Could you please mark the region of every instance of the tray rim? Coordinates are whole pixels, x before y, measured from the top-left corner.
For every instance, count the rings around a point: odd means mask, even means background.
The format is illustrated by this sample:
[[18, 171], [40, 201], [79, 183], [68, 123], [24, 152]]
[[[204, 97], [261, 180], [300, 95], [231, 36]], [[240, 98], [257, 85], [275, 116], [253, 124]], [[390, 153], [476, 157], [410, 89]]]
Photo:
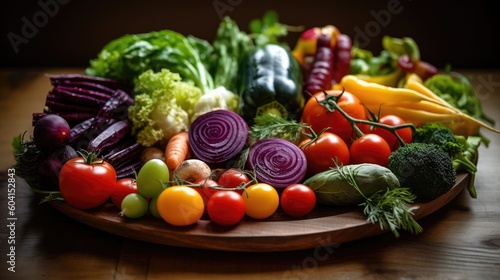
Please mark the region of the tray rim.
[[[177, 227], [169, 225], [161, 219], [149, 216], [134, 220], [121, 217], [111, 203], [95, 209], [84, 211], [73, 208], [62, 201], [50, 201], [49, 205], [56, 210], [72, 219], [91, 227], [119, 236], [146, 242], [171, 246], [222, 251], [257, 252], [275, 252], [308, 249], [353, 241], [381, 234], [389, 231], [380, 229], [379, 225], [368, 222], [360, 208], [335, 215], [312, 218], [293, 219], [278, 221], [267, 220], [257, 221], [246, 218], [234, 227], [221, 227], [216, 225], [208, 220], [200, 220], [194, 225], [186, 227]], [[455, 198], [467, 185], [471, 176], [467, 173], [458, 173], [456, 179], [456, 183], [448, 192], [431, 201], [414, 203], [418, 208], [414, 214], [415, 220], [419, 220], [429, 215], [443, 207]], [[282, 229], [269, 235], [269, 230], [278, 226]], [[327, 226], [332, 224], [337, 226]], [[148, 230], [148, 234], [143, 233]]]

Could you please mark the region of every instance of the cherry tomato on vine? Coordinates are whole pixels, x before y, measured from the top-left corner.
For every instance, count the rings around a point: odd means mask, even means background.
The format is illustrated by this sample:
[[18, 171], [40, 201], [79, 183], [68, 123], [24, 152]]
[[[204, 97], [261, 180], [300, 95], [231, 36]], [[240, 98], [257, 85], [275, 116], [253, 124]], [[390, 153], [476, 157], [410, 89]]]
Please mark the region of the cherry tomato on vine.
[[329, 132], [322, 132], [314, 142], [310, 142], [311, 139], [308, 138], [302, 141], [299, 145], [306, 157], [307, 161], [307, 174], [312, 175], [327, 170], [332, 167], [335, 167], [335, 161], [339, 165], [347, 165], [350, 161], [349, 149], [345, 142], [337, 135]]
[[354, 141], [350, 148], [350, 163], [353, 164], [368, 163], [372, 163], [384, 166], [388, 166], [389, 157], [391, 153], [391, 149], [385, 140], [380, 136], [376, 134], [366, 134]]
[[77, 209], [84, 210], [94, 208], [102, 204], [108, 200], [115, 187], [117, 178], [115, 170], [112, 165], [102, 159], [96, 158], [94, 154], [90, 156], [73, 158], [66, 162], [61, 169], [59, 177], [59, 186], [61, 194], [67, 204]]
[[330, 100], [342, 93], [342, 97], [338, 98], [337, 103], [341, 109], [347, 113], [351, 117], [359, 119], [366, 119], [366, 111], [364, 107], [356, 96], [346, 91], [342, 92], [341, 90], [327, 90], [328, 97], [322, 92], [315, 93], [306, 103], [303, 110], [301, 122], [310, 125], [313, 130], [318, 133], [323, 129], [328, 128], [327, 131], [336, 134], [343, 139], [348, 146], [352, 143], [352, 139], [357, 137], [356, 136], [349, 121], [337, 110], [331, 111], [321, 104], [326, 100]]
[[226, 226], [232, 226], [237, 224], [243, 219], [246, 210], [246, 206], [242, 195], [234, 191], [227, 190], [229, 191], [219, 191], [212, 195], [208, 201], [207, 207], [207, 211], [210, 218], [213, 222], [219, 225]]
[[137, 186], [136, 182], [134, 178], [122, 178], [116, 182], [115, 188], [111, 195], [111, 199], [113, 204], [118, 208], [120, 209], [122, 201], [128, 194], [133, 193], [137, 193]]
[[[246, 184], [250, 182], [250, 180], [246, 174], [242, 171], [237, 169], [231, 168], [222, 173], [217, 181], [220, 186], [224, 188], [236, 188], [242, 185], [242, 184]], [[239, 194], [243, 193], [243, 189], [237, 191]]]
[[218, 183], [214, 180], [210, 179], [206, 178], [208, 179], [200, 179], [194, 182], [193, 184], [198, 186], [194, 187], [193, 188], [200, 194], [203, 199], [205, 206], [205, 210], [208, 203], [208, 201], [212, 195], [216, 193], [218, 190], [210, 187], [219, 187]]
[[280, 200], [280, 204], [283, 211], [288, 215], [294, 217], [301, 217], [305, 216], [311, 212], [314, 208], [316, 203], [316, 197], [314, 192], [309, 186], [302, 184], [292, 184], [284, 189], [281, 195]]
[[275, 188], [268, 184], [261, 183], [250, 185], [242, 195], [244, 201], [246, 206], [246, 214], [251, 217], [255, 219], [264, 219], [269, 217], [274, 214], [277, 209], [279, 205], [279, 196]]
[[[399, 141], [395, 135], [390, 131], [384, 128], [380, 127], [374, 126], [371, 132], [379, 135], [384, 138], [391, 148], [392, 151], [396, 150], [400, 145]], [[403, 119], [398, 116], [394, 115], [387, 115], [381, 117], [378, 121], [379, 123], [384, 124], [390, 126], [394, 126], [401, 125], [406, 123]], [[413, 133], [411, 127], [406, 127], [408, 128], [403, 128], [396, 130], [398, 134], [406, 144], [412, 142], [412, 137]]]
[[187, 186], [171, 186], [162, 191], [158, 197], [156, 203], [157, 210], [161, 217], [168, 223], [175, 226], [186, 226], [194, 224], [202, 217], [204, 210], [204, 203], [200, 194], [192, 188]]

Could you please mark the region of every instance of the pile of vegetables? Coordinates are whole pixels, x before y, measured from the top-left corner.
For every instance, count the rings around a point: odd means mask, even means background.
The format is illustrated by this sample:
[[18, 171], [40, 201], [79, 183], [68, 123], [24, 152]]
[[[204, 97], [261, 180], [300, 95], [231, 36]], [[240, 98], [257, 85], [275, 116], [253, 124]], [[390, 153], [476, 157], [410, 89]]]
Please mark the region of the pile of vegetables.
[[332, 25], [304, 30], [293, 48], [279, 40], [295, 27], [280, 23], [275, 12], [267, 12], [263, 18], [251, 21], [249, 34], [228, 17], [222, 19], [213, 42], [169, 30], [125, 35], [108, 43], [90, 63], [84, 74], [48, 76], [54, 88], [49, 92], [42, 112], [33, 113], [33, 135], [28, 140], [23, 133], [13, 141], [16, 169], [35, 191], [48, 194], [45, 200], [58, 199], [77, 209], [89, 210], [111, 202], [122, 216], [133, 220], [149, 215], [175, 226], [188, 226], [206, 217], [220, 226], [235, 226], [246, 217], [259, 220], [268, 218], [281, 210], [292, 218], [305, 217], [319, 204], [335, 207], [362, 206], [367, 220], [399, 236], [399, 229], [419, 234], [423, 228], [412, 218], [417, 208], [412, 202], [434, 200], [454, 187], [457, 172], [468, 172], [471, 176], [468, 188], [471, 197], [478, 197], [474, 182], [478, 146], [489, 141], [479, 133], [482, 127], [498, 133], [493, 120], [484, 114], [478, 98], [466, 77], [447, 71], [441, 72], [431, 64], [422, 60], [417, 44], [410, 38], [383, 37], [383, 50], [378, 56], [357, 47], [350, 37]]
[[130, 133], [132, 125], [128, 119], [127, 109], [135, 102], [128, 87], [114, 80], [77, 74], [48, 75], [53, 87], [47, 95], [45, 105], [42, 111], [33, 113], [33, 136], [26, 139], [24, 132], [13, 139], [14, 153], [18, 175], [26, 180], [35, 191], [58, 191], [58, 178], [61, 167], [67, 160], [77, 157], [80, 150], [95, 151], [105, 157], [115, 168], [119, 179], [133, 175], [135, 170], [141, 167], [139, 156], [143, 149]]

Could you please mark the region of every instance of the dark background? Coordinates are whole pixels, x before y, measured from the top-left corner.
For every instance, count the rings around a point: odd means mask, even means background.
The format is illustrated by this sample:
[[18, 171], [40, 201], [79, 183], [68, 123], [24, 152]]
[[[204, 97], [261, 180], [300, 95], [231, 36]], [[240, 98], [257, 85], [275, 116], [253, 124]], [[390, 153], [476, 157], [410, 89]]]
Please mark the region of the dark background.
[[[112, 0], [108, 1], [84, 0], [19, 0], [4, 3], [0, 13], [0, 34], [1, 38], [0, 67], [85, 67], [107, 42], [127, 33], [139, 33], [165, 29], [170, 29], [209, 40], [213, 38], [221, 16], [226, 15], [236, 20], [241, 28], [247, 31], [250, 19], [259, 18], [268, 10], [277, 10], [281, 22], [291, 25], [302, 25], [306, 28], [331, 24], [337, 26], [341, 32], [360, 39], [361, 46], [377, 54], [381, 49], [381, 39], [383, 35], [398, 37], [408, 36], [414, 38], [420, 47], [422, 58], [441, 68], [448, 64], [455, 68], [498, 68], [500, 56], [498, 9], [493, 8], [493, 1], [468, 1], [464, 2], [404, 0], [362, 1], [324, 1], [314, 0], [292, 1], [277, 0], [259, 1], [255, 0], [155, 1]], [[8, 33], [21, 36], [24, 25], [23, 18], [33, 23], [35, 17], [40, 25], [27, 41], [19, 45], [17, 54], [8, 37]], [[390, 14], [390, 18], [381, 16], [388, 14], [388, 5], [397, 5], [400, 13]], [[285, 40], [293, 47], [299, 33], [290, 33]], [[44, 12], [40, 3], [52, 3], [52, 16]], [[377, 21], [378, 14], [382, 19]]]

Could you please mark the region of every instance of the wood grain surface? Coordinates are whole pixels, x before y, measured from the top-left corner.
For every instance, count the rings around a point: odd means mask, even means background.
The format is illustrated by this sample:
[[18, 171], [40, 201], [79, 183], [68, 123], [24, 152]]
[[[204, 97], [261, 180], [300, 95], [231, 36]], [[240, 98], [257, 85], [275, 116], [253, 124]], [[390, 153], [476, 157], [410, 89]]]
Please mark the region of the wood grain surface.
[[[489, 147], [481, 146], [475, 185], [478, 191], [478, 199], [472, 199], [466, 191], [461, 191], [450, 203], [419, 221], [425, 231], [417, 236], [405, 232], [397, 239], [390, 233], [384, 233], [353, 241], [339, 243], [327, 236], [313, 238], [308, 249], [279, 252], [237, 252], [190, 248], [146, 242], [121, 236], [91, 227], [60, 212], [47, 204], [38, 204], [39, 199], [30, 191], [21, 179], [17, 178], [15, 202], [15, 228], [12, 232], [8, 227], [7, 170], [14, 162], [10, 145], [13, 137], [23, 131], [31, 129], [31, 112], [40, 111], [50, 85], [44, 73], [74, 73], [82, 69], [0, 69], [0, 145], [2, 156], [0, 160], [0, 220], [2, 224], [0, 228], [0, 279], [236, 279], [464, 279], [496, 279], [500, 273], [500, 174], [499, 170], [500, 136], [485, 130], [483, 134], [491, 139]], [[485, 111], [496, 120], [500, 122], [500, 71], [466, 71], [471, 77], [482, 100]], [[11, 246], [14, 246], [16, 272], [7, 271]], [[296, 220], [296, 227], [306, 231], [312, 229]], [[281, 246], [286, 247], [286, 241], [275, 240]], [[12, 235], [16, 241], [14, 245], [8, 243]], [[182, 243], [188, 243], [190, 236], [186, 236]], [[144, 236], [155, 233], [144, 231]], [[287, 234], [286, 227], [281, 234]]]

